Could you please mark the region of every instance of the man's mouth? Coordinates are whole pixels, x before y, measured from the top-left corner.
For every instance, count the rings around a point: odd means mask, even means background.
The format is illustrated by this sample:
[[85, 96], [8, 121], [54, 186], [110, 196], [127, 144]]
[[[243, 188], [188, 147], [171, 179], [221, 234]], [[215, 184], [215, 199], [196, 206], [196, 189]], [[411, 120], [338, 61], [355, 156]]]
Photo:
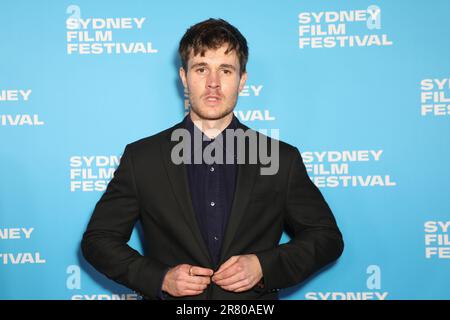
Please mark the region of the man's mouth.
[[220, 102], [221, 98], [219, 97], [221, 96], [209, 95], [204, 98], [204, 99], [207, 103], [211, 104], [215, 104], [219, 102]]

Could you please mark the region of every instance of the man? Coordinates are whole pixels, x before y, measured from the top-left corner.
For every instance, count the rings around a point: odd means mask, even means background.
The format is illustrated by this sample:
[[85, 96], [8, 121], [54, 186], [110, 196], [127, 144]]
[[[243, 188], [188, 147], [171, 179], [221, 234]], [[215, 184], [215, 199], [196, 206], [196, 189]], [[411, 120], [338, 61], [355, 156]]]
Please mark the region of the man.
[[[179, 71], [182, 82], [189, 95], [191, 109], [182, 122], [155, 135], [127, 145], [115, 174], [97, 205], [82, 240], [82, 250], [85, 257], [93, 266], [110, 278], [134, 290], [147, 299], [277, 299], [279, 290], [299, 283], [324, 266], [337, 259], [343, 251], [343, 239], [330, 209], [317, 187], [310, 181], [297, 148], [255, 132], [238, 121], [233, 112], [239, 93], [244, 87], [247, 77], [246, 67], [248, 52], [246, 40], [236, 28], [222, 19], [208, 19], [189, 28], [181, 40], [179, 49], [182, 65]], [[134, 225], [140, 220], [149, 252], [144, 256], [127, 245]], [[260, 156], [267, 146], [276, 163], [276, 170], [263, 171], [267, 162], [251, 160], [256, 151]], [[285, 226], [293, 238], [286, 244], [278, 244]], [[230, 139], [224, 133], [230, 131], [245, 134], [244, 144], [234, 144], [240, 138], [237, 134]], [[177, 142], [184, 132], [194, 139], [184, 141], [182, 150]], [[198, 161], [198, 154], [204, 156], [209, 154], [213, 159]]]

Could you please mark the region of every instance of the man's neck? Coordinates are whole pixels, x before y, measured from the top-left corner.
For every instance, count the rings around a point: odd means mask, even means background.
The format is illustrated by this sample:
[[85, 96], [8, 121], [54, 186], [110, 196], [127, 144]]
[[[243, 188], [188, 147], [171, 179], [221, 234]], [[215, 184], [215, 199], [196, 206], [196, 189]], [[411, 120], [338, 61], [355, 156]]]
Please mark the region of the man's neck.
[[204, 119], [200, 117], [196, 114], [191, 111], [189, 115], [191, 119], [195, 126], [205, 134], [208, 138], [213, 139], [223, 131], [231, 122], [233, 118], [233, 112], [232, 112], [224, 117], [216, 120], [212, 120]]

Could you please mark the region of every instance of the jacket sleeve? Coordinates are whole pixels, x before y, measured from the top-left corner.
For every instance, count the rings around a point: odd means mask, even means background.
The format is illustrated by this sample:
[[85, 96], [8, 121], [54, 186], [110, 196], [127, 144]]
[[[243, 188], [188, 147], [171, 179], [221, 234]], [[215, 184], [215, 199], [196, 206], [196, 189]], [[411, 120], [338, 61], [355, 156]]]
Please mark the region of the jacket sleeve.
[[125, 149], [118, 167], [105, 192], [97, 203], [81, 242], [81, 248], [85, 259], [99, 271], [111, 279], [129, 288], [146, 297], [156, 298], [161, 288], [162, 279], [168, 266], [156, 260], [145, 257], [128, 245], [133, 228], [139, 217], [139, 202], [134, 177], [131, 148], [129, 144]]
[[295, 148], [292, 162], [290, 167], [285, 204], [285, 225], [289, 226], [293, 233], [293, 237], [289, 242], [256, 254], [260, 261], [263, 273], [265, 289], [271, 290], [286, 288], [300, 283], [315, 272], [338, 258], [342, 254], [344, 245], [341, 233], [337, 225], [332, 212], [319, 190], [310, 179], [307, 173], [299, 151]]

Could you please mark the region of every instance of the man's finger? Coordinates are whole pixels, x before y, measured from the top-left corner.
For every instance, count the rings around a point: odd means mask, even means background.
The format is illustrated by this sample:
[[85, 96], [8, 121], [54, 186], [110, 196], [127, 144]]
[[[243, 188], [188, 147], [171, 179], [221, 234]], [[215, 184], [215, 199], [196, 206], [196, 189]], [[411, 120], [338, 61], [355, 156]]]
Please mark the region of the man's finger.
[[242, 271], [239, 267], [239, 264], [235, 263], [227, 268], [228, 269], [224, 269], [221, 273], [217, 274], [216, 272], [212, 278], [212, 280], [215, 282], [231, 277], [241, 272]]
[[229, 291], [235, 292], [238, 291], [245, 291], [251, 288], [249, 283], [247, 279], [243, 279], [245, 280], [240, 281], [228, 286], [222, 286], [222, 289]]
[[208, 276], [189, 276], [186, 278], [186, 282], [191, 283], [198, 284], [202, 284], [209, 285], [211, 282], [211, 278]]
[[234, 264], [239, 258], [239, 256], [234, 256], [229, 259], [223, 264], [220, 267], [215, 273], [215, 275], [222, 273], [224, 271]]
[[190, 269], [191, 276], [211, 276], [215, 273], [214, 272], [212, 269], [204, 268], [196, 266], [192, 266]]
[[[221, 286], [229, 286], [234, 284], [243, 280], [245, 280], [245, 277], [243, 273], [233, 273], [232, 275], [228, 277], [224, 277], [223, 279], [220, 279], [216, 281], [215, 280], [215, 284]], [[225, 276], [225, 272], [221, 274]]]

